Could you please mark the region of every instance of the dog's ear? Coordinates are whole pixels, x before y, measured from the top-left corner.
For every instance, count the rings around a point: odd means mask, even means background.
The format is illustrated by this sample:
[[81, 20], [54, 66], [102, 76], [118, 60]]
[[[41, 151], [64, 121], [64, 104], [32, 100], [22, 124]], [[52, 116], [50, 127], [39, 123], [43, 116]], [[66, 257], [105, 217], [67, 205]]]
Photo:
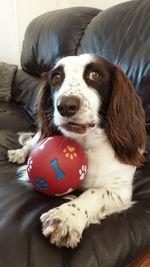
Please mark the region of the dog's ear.
[[38, 117], [39, 127], [41, 132], [42, 138], [45, 137], [53, 135], [58, 135], [58, 134], [53, 124], [53, 113], [54, 109], [53, 104], [51, 93], [50, 77], [51, 73], [50, 71], [41, 74], [41, 84], [38, 96], [37, 95], [38, 113]]
[[108, 139], [116, 154], [116, 157], [122, 162], [127, 164], [136, 166], [138, 167], [142, 165], [144, 158], [142, 151], [144, 150], [145, 146], [146, 133], [145, 126], [145, 114], [142, 105], [140, 97], [136, 95], [135, 89], [132, 83], [126, 75], [122, 71], [118, 66], [114, 66], [114, 71], [112, 85], [113, 83], [113, 88], [111, 98], [107, 112], [107, 115], [105, 131], [107, 135]]
[[41, 84], [39, 92], [37, 97], [38, 111], [38, 118], [39, 126], [41, 133], [42, 137], [46, 137], [52, 135], [52, 131], [51, 126], [49, 121], [48, 112], [52, 106], [51, 99], [50, 91], [49, 78], [50, 73], [48, 72], [46, 72], [41, 74]]

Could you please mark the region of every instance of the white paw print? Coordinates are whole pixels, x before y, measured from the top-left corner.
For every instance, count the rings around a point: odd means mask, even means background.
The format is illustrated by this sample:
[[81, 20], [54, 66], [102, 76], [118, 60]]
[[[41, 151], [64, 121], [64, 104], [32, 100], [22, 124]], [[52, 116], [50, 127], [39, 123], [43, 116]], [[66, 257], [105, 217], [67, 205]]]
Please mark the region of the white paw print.
[[82, 165], [81, 169], [79, 169], [80, 179], [80, 180], [84, 180], [85, 176], [87, 172], [87, 166], [86, 165]]
[[32, 157], [29, 157], [28, 162], [28, 168], [27, 166], [28, 173], [32, 168], [32, 164], [33, 162]]
[[66, 194], [68, 194], [74, 190], [75, 189], [69, 188], [66, 192], [57, 194], [54, 195], [57, 196], [62, 196]]
[[39, 150], [43, 150], [45, 146], [46, 143], [50, 141], [48, 140], [52, 140], [53, 138], [54, 137], [50, 137], [48, 138], [40, 145], [39, 145], [37, 149]]

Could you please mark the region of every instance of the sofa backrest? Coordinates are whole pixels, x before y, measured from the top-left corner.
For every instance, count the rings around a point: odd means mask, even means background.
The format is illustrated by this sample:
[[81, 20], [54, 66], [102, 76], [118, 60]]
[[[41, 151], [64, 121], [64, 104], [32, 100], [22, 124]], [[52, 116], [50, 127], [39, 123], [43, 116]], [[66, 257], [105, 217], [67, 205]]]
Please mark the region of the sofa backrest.
[[[150, 22], [149, 18], [150, 2], [149, 0], [135, 0], [123, 3], [103, 11], [93, 8], [84, 7], [70, 8], [52, 11], [42, 15], [33, 20], [29, 25], [26, 31], [23, 46], [21, 60], [22, 68], [36, 79], [39, 79], [41, 73], [50, 70], [54, 65], [55, 61], [62, 57], [70, 55], [78, 55], [84, 53], [93, 53], [108, 59], [113, 63], [119, 65], [132, 81], [136, 89], [137, 93], [141, 96], [146, 114], [146, 123], [148, 128], [150, 129]], [[15, 88], [17, 88], [17, 82], [16, 80]]]

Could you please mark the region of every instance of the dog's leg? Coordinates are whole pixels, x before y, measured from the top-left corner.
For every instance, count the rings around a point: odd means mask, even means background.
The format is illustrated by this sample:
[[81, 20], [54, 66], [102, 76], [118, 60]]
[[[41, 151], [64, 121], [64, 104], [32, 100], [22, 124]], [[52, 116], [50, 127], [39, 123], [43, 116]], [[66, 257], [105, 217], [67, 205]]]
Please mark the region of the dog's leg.
[[120, 212], [125, 209], [126, 209], [132, 205], [131, 198], [131, 185], [127, 189], [117, 188], [110, 188], [112, 187], [103, 188], [89, 189], [83, 193], [77, 198], [71, 201], [49, 211], [41, 216], [41, 220], [43, 225], [43, 233], [45, 237], [50, 237], [50, 242], [56, 244], [57, 246], [76, 247], [80, 240], [81, 239], [83, 230], [91, 223], [97, 223], [108, 215], [116, 212]]
[[[40, 140], [41, 134], [39, 130], [33, 137], [30, 137], [34, 135], [32, 133], [28, 134], [21, 135], [19, 138], [20, 143], [25, 145], [20, 149], [12, 150], [8, 150], [8, 161], [11, 162], [21, 164], [25, 162], [28, 155], [32, 149], [37, 143]], [[25, 141], [26, 138], [26, 143]]]

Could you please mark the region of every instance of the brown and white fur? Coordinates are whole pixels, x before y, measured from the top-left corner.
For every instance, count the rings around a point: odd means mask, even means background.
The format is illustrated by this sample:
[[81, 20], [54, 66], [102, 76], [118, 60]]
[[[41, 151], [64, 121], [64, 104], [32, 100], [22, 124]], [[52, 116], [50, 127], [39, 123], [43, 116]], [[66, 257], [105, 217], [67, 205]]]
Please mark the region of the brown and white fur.
[[[100, 57], [88, 54], [68, 57], [59, 60], [53, 70], [48, 73], [43, 75], [43, 83], [41, 87], [39, 98], [39, 124], [40, 130], [35, 136], [29, 139], [21, 149], [8, 152], [9, 161], [23, 163], [31, 149], [40, 139], [47, 136], [61, 134], [74, 139], [84, 148], [88, 158], [88, 173], [82, 187], [84, 191], [80, 196], [73, 200], [49, 211], [41, 216], [42, 227], [44, 236], [49, 237], [51, 243], [55, 243], [57, 246], [76, 247], [80, 240], [84, 229], [91, 223], [98, 223], [107, 216], [113, 213], [122, 211], [128, 208], [133, 204], [132, 199], [132, 187], [133, 179], [136, 168], [142, 165], [144, 158], [143, 153], [145, 145], [145, 122], [144, 113], [140, 99], [136, 94], [134, 87], [128, 77], [121, 71], [119, 67]], [[22, 180], [27, 180], [26, 166], [22, 167], [23, 173]]]

